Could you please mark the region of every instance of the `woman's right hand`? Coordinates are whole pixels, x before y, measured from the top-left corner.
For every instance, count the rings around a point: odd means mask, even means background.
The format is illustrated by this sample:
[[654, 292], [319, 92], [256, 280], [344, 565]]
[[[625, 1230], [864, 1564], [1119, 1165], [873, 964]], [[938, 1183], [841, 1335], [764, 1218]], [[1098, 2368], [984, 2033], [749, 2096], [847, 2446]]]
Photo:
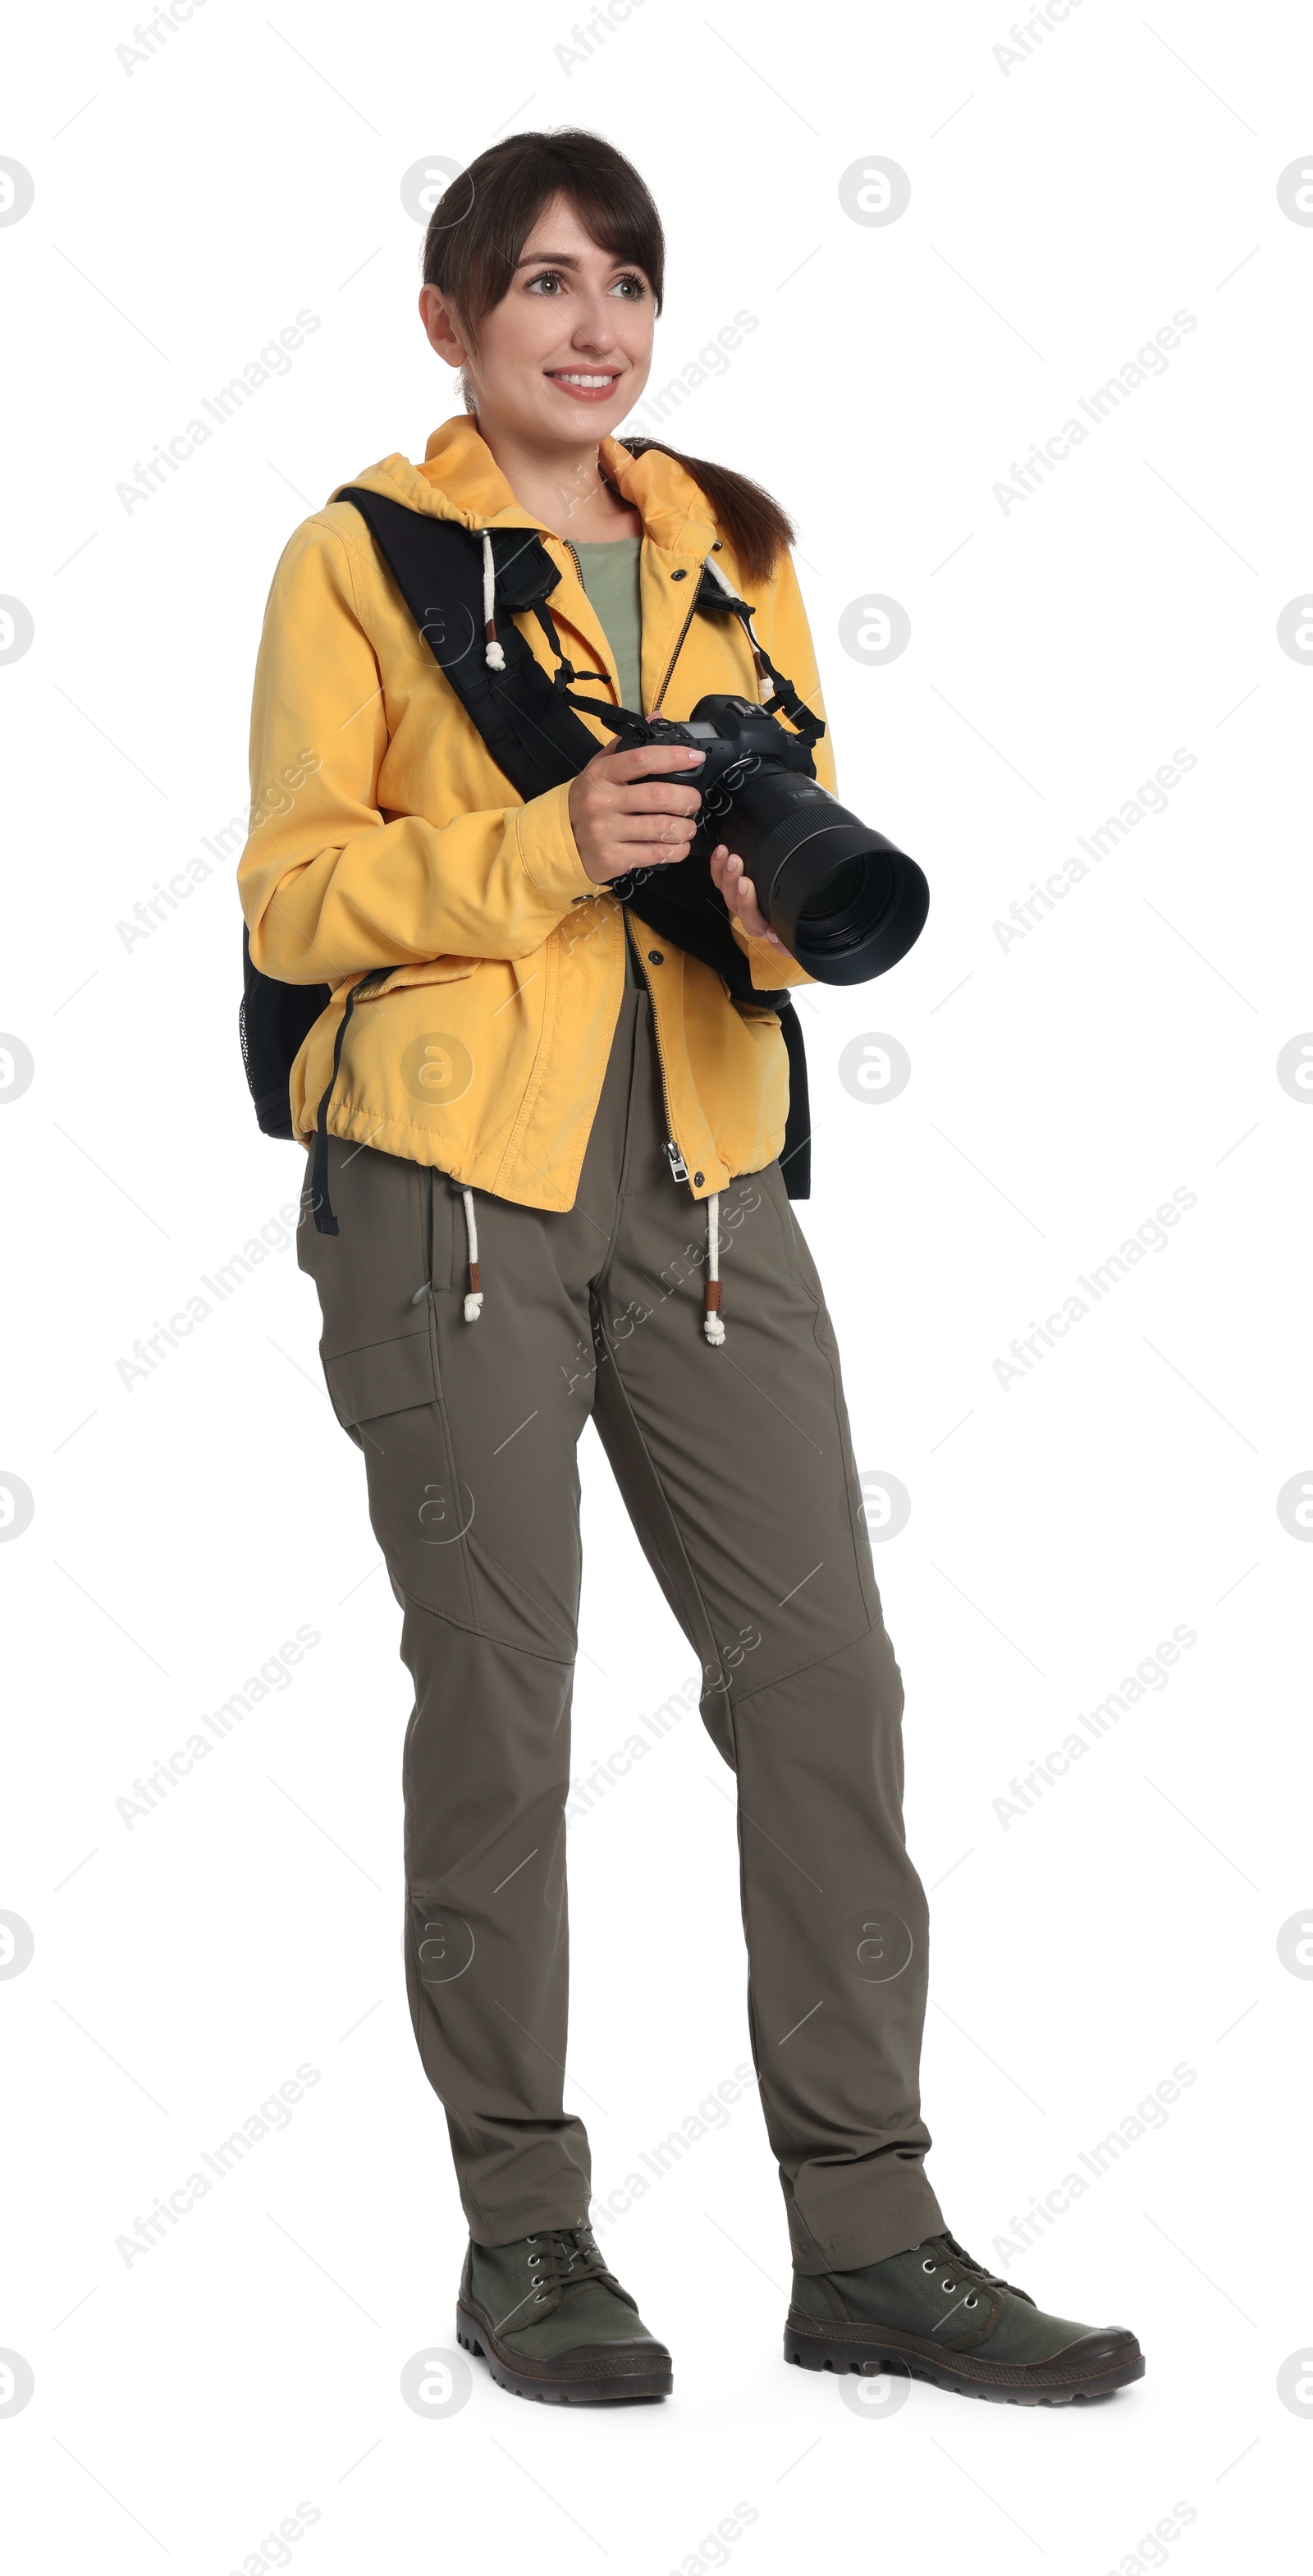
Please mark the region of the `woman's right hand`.
[[692, 777], [687, 787], [674, 783], [652, 783], [653, 774], [700, 767], [706, 755], [689, 747], [650, 745], [596, 754], [570, 784], [568, 804], [571, 825], [581, 864], [595, 883], [604, 884], [635, 869], [675, 863], [688, 856], [701, 797]]

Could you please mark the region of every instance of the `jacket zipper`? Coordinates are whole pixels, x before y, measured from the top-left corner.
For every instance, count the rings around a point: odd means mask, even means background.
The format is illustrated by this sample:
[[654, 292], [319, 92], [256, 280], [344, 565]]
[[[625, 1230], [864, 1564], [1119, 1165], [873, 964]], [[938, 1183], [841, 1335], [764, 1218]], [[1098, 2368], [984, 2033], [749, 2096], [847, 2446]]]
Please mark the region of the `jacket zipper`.
[[[706, 566], [706, 557], [699, 560], [698, 577], [688, 610], [668, 662], [650, 712], [655, 716], [659, 711], [695, 614], [698, 588]], [[647, 973], [647, 964], [635, 942], [653, 1004], [653, 1023], [665, 1097], [669, 1097], [665, 1054], [651, 977]], [[668, 1152], [673, 1177], [688, 1182], [688, 1169], [686, 1161], [672, 1135]], [[574, 545], [568, 539], [562, 541], [573, 555], [582, 588], [582, 572]], [[680, 1168], [676, 1170], [676, 1157]]]
[[[653, 716], [659, 713], [679, 656], [691, 626], [697, 603], [697, 589], [706, 567], [707, 557], [698, 562], [698, 583], [695, 587], [689, 608], [669, 659], [650, 712]], [[561, 540], [572, 555], [581, 587], [587, 596], [579, 557], [571, 540]]]
[[[586, 599], [588, 598], [587, 588], [584, 580], [580, 558], [573, 542], [568, 539], [559, 540], [570, 553], [574, 563], [579, 586]], [[604, 627], [602, 630], [606, 644], [608, 656], [614, 661], [614, 650]], [[617, 669], [617, 681], [615, 685], [615, 703], [620, 704], [620, 695]], [[591, 655], [594, 649], [591, 645], [586, 648]], [[608, 677], [608, 685], [611, 685], [608, 675], [602, 674]], [[601, 621], [599, 617], [598, 622], [600, 627]]]
[[690, 628], [696, 608], [698, 588], [708, 560], [704, 557], [698, 564], [698, 578], [689, 608], [650, 711], [653, 716], [659, 714], [679, 656]]
[[[698, 589], [706, 567], [707, 557], [699, 560], [697, 577], [689, 607], [650, 710], [652, 717], [659, 714], [683, 645], [690, 630], [696, 609]], [[669, 1105], [670, 1089], [660, 1019], [651, 977], [643, 960], [643, 970], [652, 998], [653, 1023], [665, 1101]], [[682, 1179], [691, 1186], [686, 1158], [672, 1133], [666, 1150], [673, 1178]]]
[[[652, 1029], [655, 1036], [663, 1100], [673, 1131], [674, 1121], [670, 1109], [670, 1085], [666, 1051], [663, 1041], [661, 1022], [651, 978], [644, 958], [643, 971], [651, 997]], [[662, 1149], [670, 1165], [672, 1177], [677, 1180], [681, 1178], [692, 1187], [687, 1160], [672, 1131], [667, 1144]], [[676, 1170], [676, 1157], [681, 1168]]]

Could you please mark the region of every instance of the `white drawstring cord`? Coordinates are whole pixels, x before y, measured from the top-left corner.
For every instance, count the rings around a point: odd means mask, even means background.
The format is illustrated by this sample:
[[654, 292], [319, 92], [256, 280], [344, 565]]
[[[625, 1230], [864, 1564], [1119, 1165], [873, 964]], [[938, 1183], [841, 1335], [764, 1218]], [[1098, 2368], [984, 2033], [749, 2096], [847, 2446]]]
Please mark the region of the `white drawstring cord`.
[[708, 1343], [719, 1346], [725, 1342], [725, 1327], [720, 1310], [722, 1293], [719, 1272], [719, 1192], [713, 1192], [708, 1199], [707, 1238], [707, 1278], [704, 1291], [704, 1330]]
[[479, 1320], [483, 1301], [479, 1272], [477, 1227], [472, 1189], [464, 1187], [462, 1193], [467, 1235], [469, 1290], [464, 1299], [464, 1319], [467, 1324]]
[[495, 567], [490, 533], [486, 528], [483, 532], [483, 601], [485, 628], [485, 660], [489, 667], [499, 672], [505, 669], [504, 651], [496, 637], [495, 606]]
[[[461, 1192], [466, 1222], [469, 1288], [464, 1300], [464, 1321], [471, 1323], [479, 1319], [483, 1301], [479, 1270], [477, 1226], [472, 1189], [465, 1187]], [[427, 1279], [412, 1296], [411, 1305], [418, 1306], [432, 1291], [434, 1283]]]
[[715, 561], [712, 554], [707, 555], [706, 566], [727, 596], [734, 597], [738, 596], [723, 570]]
[[[749, 617], [747, 624], [747, 635], [752, 648], [756, 664], [762, 704], [768, 702], [774, 695], [774, 682], [764, 665]], [[706, 565], [726, 595], [737, 599], [738, 595], [720, 566], [715, 562], [713, 554], [706, 557]]]

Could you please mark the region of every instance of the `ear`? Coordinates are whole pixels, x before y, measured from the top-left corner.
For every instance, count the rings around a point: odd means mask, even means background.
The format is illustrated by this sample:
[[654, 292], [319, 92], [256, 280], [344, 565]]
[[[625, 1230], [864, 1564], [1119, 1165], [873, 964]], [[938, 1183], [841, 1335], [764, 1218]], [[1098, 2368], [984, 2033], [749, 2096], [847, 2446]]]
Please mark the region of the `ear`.
[[440, 290], [431, 284], [427, 284], [420, 290], [419, 309], [430, 344], [439, 356], [453, 369], [461, 367], [469, 354], [468, 345], [457, 318]]

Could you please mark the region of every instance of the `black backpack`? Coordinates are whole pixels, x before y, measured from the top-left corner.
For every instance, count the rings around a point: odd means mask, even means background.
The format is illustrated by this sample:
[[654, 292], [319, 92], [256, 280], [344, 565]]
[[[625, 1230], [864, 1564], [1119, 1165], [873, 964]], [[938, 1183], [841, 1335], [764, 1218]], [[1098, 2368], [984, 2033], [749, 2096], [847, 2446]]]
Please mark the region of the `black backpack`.
[[[505, 662], [500, 673], [489, 668], [484, 651], [482, 533], [416, 511], [372, 491], [350, 486], [337, 493], [363, 516], [424, 639], [513, 789], [525, 801], [573, 777], [598, 752], [598, 741], [574, 710], [569, 689], [579, 676], [565, 658], [546, 603], [560, 576], [540, 538], [532, 530], [494, 529], [495, 631]], [[687, 861], [642, 884], [636, 907], [655, 931], [720, 973], [735, 999], [776, 1009], [789, 1056], [790, 1102], [781, 1161], [789, 1197], [804, 1200], [810, 1191], [810, 1130], [806, 1066], [801, 1027], [787, 991], [758, 991], [705, 864]], [[245, 927], [240, 1032], [244, 1063], [260, 1129], [271, 1137], [292, 1138], [289, 1074], [303, 1041], [332, 998], [329, 985], [286, 985], [254, 968]], [[317, 1230], [337, 1233], [327, 1192], [327, 1115], [355, 997], [393, 971], [383, 966], [364, 975], [349, 993], [335, 1043], [332, 1076], [318, 1107], [313, 1193]], [[736, 615], [747, 626], [752, 611], [704, 570], [693, 605], [699, 613]], [[814, 736], [821, 728], [751, 637], [779, 704]], [[512, 620], [517, 612], [536, 615], [557, 655], [557, 671], [549, 677]]]

